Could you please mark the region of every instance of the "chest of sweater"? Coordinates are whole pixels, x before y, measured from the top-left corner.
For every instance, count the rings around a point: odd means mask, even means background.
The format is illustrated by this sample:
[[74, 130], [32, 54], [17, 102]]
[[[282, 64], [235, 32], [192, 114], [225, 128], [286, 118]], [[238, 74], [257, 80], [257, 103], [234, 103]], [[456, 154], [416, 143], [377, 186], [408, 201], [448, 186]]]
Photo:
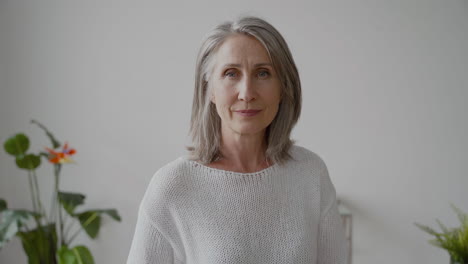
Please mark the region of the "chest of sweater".
[[254, 175], [244, 176], [234, 175], [217, 179], [209, 178], [196, 178], [186, 185], [186, 189], [177, 200], [172, 212], [172, 222], [175, 223], [174, 241], [178, 241], [178, 250], [184, 258], [184, 263], [190, 264], [201, 263], [205, 264], [238, 263], [315, 263], [316, 239], [320, 213], [320, 200], [319, 183], [316, 177], [298, 172], [287, 175], [279, 173], [269, 175]]

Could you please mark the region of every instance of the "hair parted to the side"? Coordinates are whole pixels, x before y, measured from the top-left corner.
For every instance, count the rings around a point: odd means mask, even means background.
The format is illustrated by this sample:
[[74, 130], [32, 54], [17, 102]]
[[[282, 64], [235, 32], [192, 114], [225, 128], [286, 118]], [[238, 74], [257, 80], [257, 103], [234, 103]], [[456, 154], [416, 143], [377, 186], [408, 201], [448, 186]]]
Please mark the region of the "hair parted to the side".
[[302, 102], [300, 78], [292, 56], [287, 44], [279, 32], [269, 23], [259, 17], [246, 16], [231, 22], [225, 22], [215, 27], [206, 37], [199, 51], [196, 63], [195, 86], [192, 109], [190, 131], [193, 146], [187, 148], [190, 153], [190, 159], [206, 164], [221, 158], [220, 148], [221, 140], [221, 120], [216, 110], [216, 106], [211, 102], [208, 91], [209, 87], [208, 81], [213, 68], [215, 54], [219, 46], [230, 36], [234, 34], [245, 34], [256, 38], [267, 50], [281, 84], [281, 100], [278, 111], [274, 119], [267, 129], [265, 135], [267, 144], [266, 157], [276, 163], [282, 164], [291, 157], [287, 152], [294, 142], [290, 138], [290, 134], [300, 115]]

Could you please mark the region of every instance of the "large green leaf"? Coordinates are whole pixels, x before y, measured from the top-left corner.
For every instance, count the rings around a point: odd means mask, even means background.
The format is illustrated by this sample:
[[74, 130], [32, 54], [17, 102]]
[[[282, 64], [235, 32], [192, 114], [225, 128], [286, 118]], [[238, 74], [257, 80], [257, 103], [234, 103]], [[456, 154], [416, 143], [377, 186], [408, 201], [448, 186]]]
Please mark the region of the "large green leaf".
[[38, 228], [31, 230], [27, 232], [18, 232], [17, 235], [21, 239], [24, 250], [28, 257], [28, 264], [40, 264], [45, 263], [56, 264], [56, 244], [57, 238], [55, 228], [55, 223], [52, 223], [46, 226], [39, 226]]
[[79, 264], [94, 264], [94, 261], [91, 253], [88, 248], [87, 248], [84, 246], [77, 246], [72, 249], [72, 250], [77, 259]]
[[4, 199], [0, 199], [0, 212], [5, 211], [3, 210], [7, 209], [7, 203]]
[[50, 140], [54, 149], [59, 147], [61, 145], [59, 141], [57, 140], [56, 139], [50, 131], [43, 125], [35, 120], [31, 120], [31, 123], [34, 123], [40, 127], [40, 128], [44, 130], [47, 136]]
[[40, 162], [41, 164], [40, 156], [32, 154], [27, 154], [29, 155], [25, 155], [17, 156], [16, 159], [16, 163], [19, 168], [29, 170], [33, 170], [40, 166]]
[[58, 195], [59, 200], [63, 207], [67, 212], [68, 214], [73, 215], [76, 207], [84, 203], [85, 195], [79, 193], [63, 192], [59, 192]]
[[66, 246], [62, 246], [58, 252], [57, 251], [58, 259], [58, 264], [94, 264], [93, 256], [92, 255], [88, 248], [84, 246], [77, 246], [69, 250]]
[[28, 137], [24, 134], [23, 133], [19, 133], [7, 139], [4, 144], [4, 148], [6, 152], [10, 154], [15, 156], [22, 155], [26, 152], [29, 147], [29, 141]]
[[117, 221], [121, 221], [121, 218], [118, 213], [117, 210], [113, 209], [99, 209], [95, 210], [89, 210], [75, 215], [78, 217], [78, 218], [82, 227], [91, 238], [96, 238], [99, 232], [100, 228], [101, 220], [101, 216], [102, 214], [106, 214], [110, 216], [112, 218]]
[[99, 232], [101, 220], [100, 215], [100, 213], [94, 210], [90, 210], [92, 211], [88, 211], [78, 214], [77, 216], [79, 220], [82, 227], [91, 238], [96, 238]]
[[0, 224], [0, 249], [13, 237], [16, 235], [22, 225], [24, 225], [28, 220], [37, 215], [36, 213], [24, 210], [11, 210], [7, 209], [2, 211], [2, 220]]

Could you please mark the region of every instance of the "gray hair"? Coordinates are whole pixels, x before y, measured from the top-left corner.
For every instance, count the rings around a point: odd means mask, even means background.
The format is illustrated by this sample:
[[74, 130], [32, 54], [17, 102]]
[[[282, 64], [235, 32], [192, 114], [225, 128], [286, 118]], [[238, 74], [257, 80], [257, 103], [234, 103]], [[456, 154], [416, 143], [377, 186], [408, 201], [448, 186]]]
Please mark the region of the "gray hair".
[[279, 32], [270, 24], [264, 20], [257, 17], [246, 16], [232, 22], [224, 22], [213, 29], [206, 37], [199, 51], [196, 64], [195, 83], [195, 88], [193, 100], [190, 131], [193, 146], [187, 148], [190, 153], [191, 159], [207, 164], [221, 158], [220, 148], [221, 140], [221, 120], [217, 113], [215, 105], [211, 103], [208, 90], [208, 82], [213, 66], [214, 56], [221, 45], [229, 36], [236, 34], [243, 34], [254, 37], [264, 46], [268, 53], [281, 84], [281, 100], [278, 111], [272, 123], [268, 126], [265, 134], [267, 143], [266, 157], [276, 163], [282, 164], [291, 157], [288, 153], [289, 148], [293, 145], [294, 141], [290, 139], [290, 134], [300, 115], [301, 109], [301, 85], [299, 75], [291, 53], [286, 42]]

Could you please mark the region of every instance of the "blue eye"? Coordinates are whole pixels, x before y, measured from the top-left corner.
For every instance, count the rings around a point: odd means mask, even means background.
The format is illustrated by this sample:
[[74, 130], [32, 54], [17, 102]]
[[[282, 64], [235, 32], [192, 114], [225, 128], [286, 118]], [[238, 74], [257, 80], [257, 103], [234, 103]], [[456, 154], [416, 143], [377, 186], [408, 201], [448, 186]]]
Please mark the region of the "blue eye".
[[236, 77], [236, 72], [234, 71], [229, 71], [224, 74], [224, 75], [230, 78]]
[[270, 76], [270, 73], [268, 71], [262, 70], [264, 71], [260, 71], [258, 74], [259, 77], [264, 78]]

